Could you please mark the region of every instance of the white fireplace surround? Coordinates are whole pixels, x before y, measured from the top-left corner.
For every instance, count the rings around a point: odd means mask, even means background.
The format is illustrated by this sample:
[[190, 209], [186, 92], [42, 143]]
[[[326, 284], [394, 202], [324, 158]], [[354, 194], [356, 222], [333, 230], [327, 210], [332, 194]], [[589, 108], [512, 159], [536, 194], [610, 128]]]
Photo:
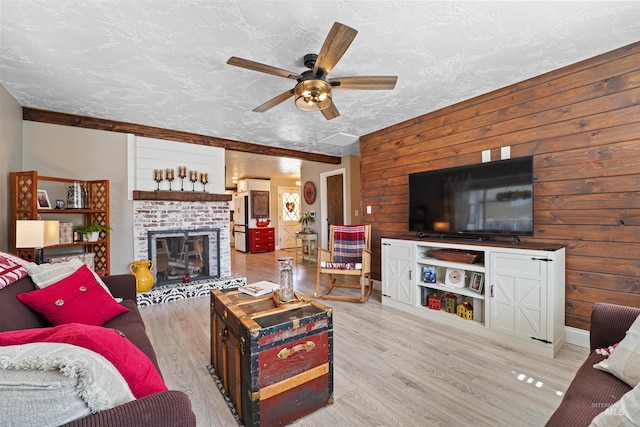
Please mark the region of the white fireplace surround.
[[220, 278], [231, 277], [230, 238], [230, 214], [229, 201], [176, 201], [154, 200], [133, 200], [133, 210], [134, 255], [136, 260], [148, 259], [148, 231], [185, 230], [191, 230], [207, 228], [216, 228], [220, 230]]

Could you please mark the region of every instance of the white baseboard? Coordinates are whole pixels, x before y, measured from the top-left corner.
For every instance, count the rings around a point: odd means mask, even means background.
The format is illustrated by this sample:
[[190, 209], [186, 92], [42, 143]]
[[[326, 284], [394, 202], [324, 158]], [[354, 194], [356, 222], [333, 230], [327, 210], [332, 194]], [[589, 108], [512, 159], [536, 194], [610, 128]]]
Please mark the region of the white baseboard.
[[571, 344], [586, 348], [590, 348], [590, 336], [589, 331], [584, 330], [571, 327], [565, 326], [565, 343]]

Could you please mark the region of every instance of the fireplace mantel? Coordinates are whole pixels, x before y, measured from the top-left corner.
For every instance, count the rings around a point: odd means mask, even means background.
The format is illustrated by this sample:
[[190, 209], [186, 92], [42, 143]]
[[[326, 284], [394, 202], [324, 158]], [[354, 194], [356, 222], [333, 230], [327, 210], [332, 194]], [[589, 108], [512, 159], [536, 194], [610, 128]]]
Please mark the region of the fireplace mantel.
[[184, 191], [143, 191], [133, 190], [133, 200], [153, 200], [174, 201], [203, 202], [230, 201], [232, 200], [232, 196], [228, 194], [213, 194], [204, 192]]

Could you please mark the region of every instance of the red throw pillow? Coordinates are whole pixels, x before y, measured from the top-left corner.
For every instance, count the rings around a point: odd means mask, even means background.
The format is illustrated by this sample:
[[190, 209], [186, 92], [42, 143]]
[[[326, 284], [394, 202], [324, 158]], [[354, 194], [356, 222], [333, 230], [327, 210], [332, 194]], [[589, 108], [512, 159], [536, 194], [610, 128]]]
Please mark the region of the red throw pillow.
[[101, 355], [111, 362], [127, 382], [134, 396], [140, 398], [151, 394], [168, 390], [159, 373], [149, 358], [129, 340], [114, 329], [75, 323], [71, 323], [54, 327], [10, 331], [0, 333], [0, 346], [18, 345], [36, 342], [49, 342], [73, 344], [93, 351]]
[[18, 299], [35, 311], [41, 314], [50, 322], [55, 325], [59, 325], [67, 323], [79, 323], [100, 326], [117, 315], [130, 311], [129, 309], [119, 304], [98, 284], [93, 275], [86, 265], [83, 265], [71, 275], [45, 288], [39, 290], [17, 294]]

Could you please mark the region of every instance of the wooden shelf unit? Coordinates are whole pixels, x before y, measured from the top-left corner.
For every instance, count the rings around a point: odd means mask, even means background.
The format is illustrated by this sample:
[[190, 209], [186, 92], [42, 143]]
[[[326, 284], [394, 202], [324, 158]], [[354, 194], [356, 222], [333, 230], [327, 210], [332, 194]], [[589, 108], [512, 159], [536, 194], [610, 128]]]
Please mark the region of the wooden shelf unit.
[[[9, 235], [9, 250], [22, 258], [31, 261], [35, 260], [35, 249], [29, 248], [16, 249], [16, 220], [52, 219], [57, 220], [71, 219], [81, 217], [82, 223], [87, 224], [99, 223], [105, 225], [110, 226], [109, 185], [109, 180], [81, 180], [38, 175], [37, 171], [10, 172]], [[69, 185], [76, 182], [84, 185], [87, 191], [87, 208], [79, 209], [42, 209], [37, 206], [37, 192], [39, 188], [40, 182], [47, 182], [51, 185], [61, 188], [64, 184]], [[46, 249], [70, 247], [76, 247], [95, 254], [95, 268], [97, 273], [103, 275], [110, 275], [110, 233], [101, 233], [100, 239], [95, 242], [76, 242], [51, 246]], [[57, 193], [49, 193], [52, 206], [55, 206], [55, 199], [60, 198], [66, 200], [67, 193], [61, 194], [59, 189]]]

